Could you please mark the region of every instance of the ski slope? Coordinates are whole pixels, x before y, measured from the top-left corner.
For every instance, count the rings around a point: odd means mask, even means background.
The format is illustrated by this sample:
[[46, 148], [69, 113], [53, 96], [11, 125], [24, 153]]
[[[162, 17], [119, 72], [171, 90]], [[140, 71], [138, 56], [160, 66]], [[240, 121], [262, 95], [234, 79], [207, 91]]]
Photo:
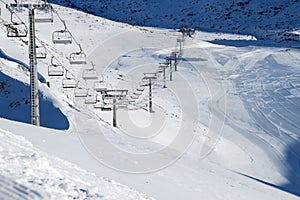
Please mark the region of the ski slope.
[[[40, 82], [40, 90], [54, 106], [67, 118], [68, 122], [59, 121], [55, 114], [48, 114], [49, 118], [44, 124], [61, 122], [63, 127], [69, 122], [68, 129], [53, 127], [61, 130], [56, 130], [36, 127], [4, 119], [0, 119], [2, 175], [27, 185], [31, 191], [40, 191], [45, 198], [55, 198], [61, 195], [68, 198], [146, 199], [152, 197], [158, 199], [248, 199], [298, 199], [300, 194], [299, 159], [299, 69], [299, 49], [292, 48], [239, 45], [233, 46], [217, 44], [224, 40], [232, 40], [236, 44], [256, 41], [254, 36], [248, 35], [220, 34], [201, 32], [196, 32], [193, 38], [186, 38], [183, 56], [179, 63], [177, 72], [173, 72], [173, 81], [169, 81], [169, 71], [167, 70], [167, 88], [164, 88], [161, 74], [153, 87], [154, 113], [148, 113], [148, 88], [145, 87], [139, 97], [128, 110], [118, 109], [117, 114], [118, 128], [112, 128], [112, 112], [95, 109], [93, 104], [86, 104], [87, 97], [74, 97], [74, 89], [62, 89], [62, 80], [66, 77], [49, 77], [47, 69], [53, 55], [58, 62], [64, 65], [74, 80], [86, 89], [93, 100], [101, 95], [93, 89], [95, 80], [84, 80], [83, 71], [91, 68], [90, 60], [94, 63], [99, 77], [108, 89], [128, 89], [130, 95], [136, 92], [142, 81], [143, 73], [157, 72], [159, 64], [164, 61], [174, 48], [181, 33], [169, 29], [136, 27], [111, 21], [71, 9], [53, 5], [60, 18], [65, 20], [68, 28], [87, 55], [89, 61], [87, 65], [69, 65], [68, 56], [79, 48], [75, 43], [68, 45], [54, 45], [51, 40], [52, 31], [61, 29], [63, 26], [56, 14], [52, 24], [36, 24], [37, 36], [47, 50], [47, 59], [38, 61], [39, 72], [50, 82], [50, 88]], [[28, 62], [26, 39], [7, 39], [4, 25], [9, 19], [5, 6], [1, 3], [1, 48], [5, 54], [24, 63]], [[0, 59], [3, 80], [11, 77], [8, 82], [13, 84], [13, 79], [24, 85], [29, 83], [28, 72], [13, 62], [4, 59]], [[11, 119], [17, 120], [17, 113], [29, 112], [29, 108], [22, 105], [1, 110], [5, 115], [12, 113]], [[5, 89], [9, 92], [6, 98], [10, 104], [14, 97], [4, 84], [1, 94], [2, 99]], [[109, 179], [113, 179], [128, 186], [118, 184]], [[23, 96], [29, 95], [25, 92], [15, 94]], [[27, 14], [19, 13], [23, 20]], [[41, 120], [48, 115], [41, 113]]]

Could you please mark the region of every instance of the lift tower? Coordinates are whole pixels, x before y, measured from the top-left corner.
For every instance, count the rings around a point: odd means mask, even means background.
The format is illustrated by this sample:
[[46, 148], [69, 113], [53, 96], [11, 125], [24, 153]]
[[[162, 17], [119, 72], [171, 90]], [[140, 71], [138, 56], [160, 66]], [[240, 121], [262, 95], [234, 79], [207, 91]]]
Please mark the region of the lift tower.
[[12, 8], [20, 8], [20, 7], [29, 9], [28, 10], [28, 15], [29, 21], [28, 19], [29, 27], [29, 49], [30, 71], [30, 96], [31, 100], [30, 107], [30, 120], [32, 125], [34, 125], [39, 126], [40, 124], [39, 101], [38, 94], [38, 84], [37, 80], [38, 80], [37, 76], [38, 76], [37, 68], [36, 51], [35, 30], [35, 23], [34, 10], [37, 9], [44, 9], [45, 5], [46, 5], [44, 1], [39, 3], [16, 3], [10, 4], [11, 9]]

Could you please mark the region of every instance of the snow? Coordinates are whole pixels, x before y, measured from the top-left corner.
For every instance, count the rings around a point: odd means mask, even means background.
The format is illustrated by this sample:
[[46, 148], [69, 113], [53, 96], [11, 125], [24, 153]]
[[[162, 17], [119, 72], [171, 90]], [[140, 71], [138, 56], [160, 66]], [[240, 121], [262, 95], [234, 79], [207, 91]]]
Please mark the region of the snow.
[[[1, 182], [1, 189], [7, 187], [5, 191], [8, 191], [12, 196], [8, 195], [4, 192], [1, 192], [0, 197], [2, 198], [11, 197], [11, 199], [17, 199], [14, 195], [19, 195], [19, 199], [50, 199], [100, 199], [149, 199], [148, 197], [130, 189], [127, 187], [109, 179], [98, 177], [96, 175], [81, 169], [77, 166], [53, 156], [51, 156], [36, 149], [32, 145], [32, 144], [23, 137], [15, 135], [0, 128], [1, 148], [0, 173], [4, 174], [15, 181], [12, 181], [1, 175], [0, 182]], [[16, 185], [22, 188], [20, 196], [17, 191]], [[5, 186], [3, 184], [7, 182], [11, 183]], [[32, 188], [36, 188], [37, 192], [34, 190], [29, 189]]]
[[[136, 93], [143, 83], [143, 73], [158, 71], [158, 67], [173, 50], [181, 34], [169, 28], [167, 22], [162, 22], [160, 28], [149, 28], [134, 26], [120, 22], [115, 22], [68, 8], [54, 5], [55, 10], [66, 23], [74, 38], [80, 44], [88, 59], [87, 65], [70, 65], [68, 58], [71, 53], [78, 51], [78, 46], [74, 43], [69, 45], [53, 44], [51, 40], [52, 31], [61, 29], [63, 25], [55, 13], [53, 24], [36, 24], [37, 36], [46, 47], [48, 56], [45, 60], [38, 60], [39, 73], [50, 83], [50, 88], [43, 82], [39, 83], [41, 105], [49, 103], [47, 111], [41, 113], [41, 119], [46, 119], [40, 128], [15, 121], [28, 122], [29, 108], [25, 102], [28, 98], [29, 72], [20, 63], [28, 63], [26, 39], [7, 39], [5, 25], [10, 19], [8, 12], [1, 3], [1, 26], [0, 32], [1, 50], [13, 59], [0, 59], [0, 80], [2, 84], [0, 101], [2, 117], [14, 120], [0, 119], [0, 175], [0, 182], [10, 182], [5, 190], [11, 191], [11, 195], [17, 195], [14, 185], [18, 184], [32, 195], [42, 196], [46, 198], [115, 199], [197, 199], [201, 197], [205, 199], [298, 199], [300, 194], [299, 158], [299, 89], [300, 51], [287, 44], [280, 45], [272, 40], [265, 43], [251, 35], [262, 36], [245, 28], [246, 35], [226, 33], [196, 32], [193, 38], [186, 38], [184, 45], [184, 53], [179, 63], [177, 72], [173, 72], [173, 81], [169, 81], [169, 69], [165, 70], [168, 78], [164, 89], [161, 73], [153, 86], [153, 113], [148, 113], [148, 86], [144, 87], [142, 92]], [[129, 98], [133, 103], [126, 109], [117, 109], [117, 119], [118, 127], [112, 127], [112, 112], [95, 109], [93, 105], [85, 103], [91, 100], [95, 101], [103, 95], [93, 89], [94, 84], [101, 80], [108, 89], [129, 89]], [[88, 91], [88, 97], [76, 97], [72, 88], [62, 88], [62, 80], [68, 77], [48, 77], [48, 66], [51, 62], [51, 56], [55, 56], [55, 61], [64, 66], [72, 80]], [[82, 77], [84, 70], [91, 68], [91, 60], [95, 65], [95, 69], [99, 75], [97, 80], [86, 80]], [[92, 2], [73, 1], [78, 7]], [[25, 21], [26, 13], [19, 14]], [[138, 99], [130, 98], [135, 92]], [[208, 5], [215, 5], [216, 1], [211, 1]]]

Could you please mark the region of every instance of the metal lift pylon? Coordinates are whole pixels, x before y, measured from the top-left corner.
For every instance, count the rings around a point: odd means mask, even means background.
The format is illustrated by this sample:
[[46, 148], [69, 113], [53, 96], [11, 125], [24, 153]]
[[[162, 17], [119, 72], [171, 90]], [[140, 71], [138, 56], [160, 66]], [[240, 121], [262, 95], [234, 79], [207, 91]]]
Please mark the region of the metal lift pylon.
[[30, 96], [31, 100], [30, 107], [30, 121], [32, 125], [40, 126], [39, 100], [38, 93], [38, 83], [37, 78], [38, 72], [37, 68], [36, 51], [35, 30], [35, 25], [34, 10], [37, 9], [42, 9], [44, 5], [45, 4], [39, 3], [23, 3], [25, 4], [19, 3], [12, 3], [9, 7], [16, 8], [27, 8], [29, 13], [28, 17], [29, 17], [29, 50], [30, 72]]

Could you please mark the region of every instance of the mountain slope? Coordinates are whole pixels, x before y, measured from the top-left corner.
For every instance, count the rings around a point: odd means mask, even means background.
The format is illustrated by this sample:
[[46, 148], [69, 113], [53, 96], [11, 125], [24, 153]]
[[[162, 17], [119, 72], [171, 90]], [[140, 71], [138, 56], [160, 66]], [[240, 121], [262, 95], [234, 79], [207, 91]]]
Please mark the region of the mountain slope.
[[221, 32], [227, 32], [253, 35], [260, 39], [285, 40], [294, 40], [299, 41], [299, 31], [295, 34], [294, 30], [299, 30], [300, 26], [300, 2], [297, 0], [273, 0], [269, 1], [251, 0], [234, 0], [230, 1], [212, 0], [205, 0], [201, 1], [191, 0], [178, 1], [169, 0], [161, 1], [157, 0], [143, 1], [136, 1], [126, 0], [120, 1], [98, 0], [99, 1], [91, 0], [82, 1], [78, 0], [69, 0], [65, 1], [59, 0], [50, 0], [50, 2], [82, 10], [86, 12], [116, 21], [128, 23], [133, 25], [157, 27], [174, 29], [182, 26], [186, 26], [194, 28], [197, 27], [203, 30]]

